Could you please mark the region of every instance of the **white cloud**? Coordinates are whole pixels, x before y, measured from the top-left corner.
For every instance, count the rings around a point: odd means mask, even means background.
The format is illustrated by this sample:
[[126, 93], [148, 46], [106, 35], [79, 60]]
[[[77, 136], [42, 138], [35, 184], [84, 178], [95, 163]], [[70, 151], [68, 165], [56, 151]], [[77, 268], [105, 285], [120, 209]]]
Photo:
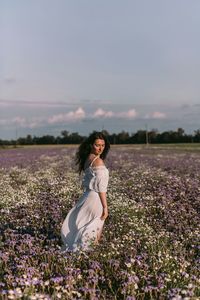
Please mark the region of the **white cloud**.
[[135, 118], [138, 114], [135, 109], [131, 109], [126, 112], [120, 112], [106, 111], [101, 108], [98, 108], [93, 115], [94, 118], [101, 118], [99, 117], [108, 118], [121, 118], [130, 119]]
[[[91, 114], [86, 112], [82, 107], [78, 107], [77, 109], [64, 113], [57, 114], [45, 117], [36, 117], [28, 118], [24, 117], [16, 116], [12, 118], [8, 118], [6, 119], [0, 118], [0, 125], [3, 127], [11, 127], [32, 128], [30, 129], [38, 128], [44, 126], [51, 126], [60, 124], [60, 125], [68, 123], [73, 123], [79, 120], [85, 120], [86, 118], [97, 119], [101, 118], [108, 119], [116, 118], [128, 120], [134, 119], [138, 116], [138, 112], [133, 108], [126, 111], [118, 112], [114, 112], [110, 110], [107, 111], [101, 108], [99, 108]], [[154, 112], [146, 114], [143, 119], [166, 119], [166, 114], [162, 112], [158, 111], [154, 111]]]
[[21, 117], [13, 117], [15, 118], [7, 119], [9, 118], [1, 119], [0, 120], [0, 125], [6, 126], [10, 125], [14, 125], [22, 127], [27, 125], [26, 123], [26, 119]]
[[93, 116], [99, 118], [97, 117], [102, 117], [107, 118], [111, 117], [115, 114], [111, 111], [105, 111], [101, 108], [98, 108], [95, 112]]
[[44, 118], [32, 118], [31, 120], [27, 121], [27, 127], [31, 129], [36, 128], [38, 128], [44, 124], [45, 122]]
[[11, 127], [16, 126], [14, 127], [29, 128], [37, 128], [39, 127], [47, 124], [52, 125], [61, 123], [72, 122], [86, 118], [85, 117], [85, 112], [80, 106], [77, 110], [68, 112], [69, 113], [53, 115], [47, 118], [39, 117], [29, 118], [29, 119], [22, 117], [18, 116], [11, 118], [1, 118], [0, 121], [0, 125], [3, 126]]
[[135, 109], [131, 109], [126, 112], [123, 112], [117, 113], [117, 116], [123, 118], [130, 119], [135, 118], [138, 114]]
[[152, 117], [155, 119], [162, 119], [166, 118], [166, 114], [161, 112], [157, 112], [157, 111], [153, 113]]
[[13, 118], [10, 118], [0, 119], [0, 125], [8, 127], [13, 127], [13, 126], [17, 127], [26, 128], [34, 128], [39, 127], [44, 123], [44, 119], [40, 118], [36, 118], [28, 119], [21, 117], [17, 116]]
[[155, 111], [155, 112], [148, 114], [146, 114], [144, 118], [147, 119], [165, 119], [166, 118], [166, 114], [161, 112]]
[[16, 117], [12, 119], [11, 122], [13, 124], [18, 126], [23, 127], [27, 126], [27, 123], [25, 118], [21, 117]]
[[67, 113], [54, 115], [48, 118], [47, 122], [50, 124], [64, 123], [66, 122], [80, 120], [85, 118], [85, 111], [80, 107], [75, 111], [71, 111]]

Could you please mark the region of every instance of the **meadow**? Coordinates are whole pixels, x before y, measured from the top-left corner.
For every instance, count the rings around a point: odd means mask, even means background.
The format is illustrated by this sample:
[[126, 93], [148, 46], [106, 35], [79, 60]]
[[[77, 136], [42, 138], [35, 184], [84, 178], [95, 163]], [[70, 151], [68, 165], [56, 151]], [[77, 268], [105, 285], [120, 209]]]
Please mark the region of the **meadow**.
[[89, 299], [93, 300], [102, 299], [126, 300], [171, 299], [175, 300], [200, 299], [200, 242], [200, 145], [184, 145], [180, 146], [170, 145], [149, 146], [139, 145], [112, 146], [106, 162], [110, 175], [107, 197], [109, 209], [109, 216], [105, 222], [103, 234], [100, 245], [94, 247], [93, 252], [64, 253], [60, 251], [61, 244], [60, 233], [61, 224], [70, 209], [82, 195], [81, 178], [76, 171], [73, 161], [77, 146], [30, 147], [0, 150], [0, 205], [1, 213], [0, 228], [1, 232], [0, 247], [0, 299]]

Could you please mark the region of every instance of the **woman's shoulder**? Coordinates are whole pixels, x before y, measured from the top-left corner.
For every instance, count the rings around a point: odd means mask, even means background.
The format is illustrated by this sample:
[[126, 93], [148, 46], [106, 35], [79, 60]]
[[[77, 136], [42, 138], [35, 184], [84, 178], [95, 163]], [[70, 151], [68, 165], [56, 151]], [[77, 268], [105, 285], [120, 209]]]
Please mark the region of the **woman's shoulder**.
[[95, 167], [100, 166], [104, 166], [104, 162], [103, 161], [100, 157], [96, 157], [96, 155], [92, 154], [90, 154], [86, 160], [84, 165], [84, 169], [86, 169], [90, 166]]
[[95, 159], [93, 163], [93, 167], [104, 166], [105, 166], [104, 161], [99, 157]]
[[97, 158], [93, 164], [92, 168], [95, 173], [99, 175], [108, 175], [109, 171], [105, 165], [103, 159], [99, 158]]

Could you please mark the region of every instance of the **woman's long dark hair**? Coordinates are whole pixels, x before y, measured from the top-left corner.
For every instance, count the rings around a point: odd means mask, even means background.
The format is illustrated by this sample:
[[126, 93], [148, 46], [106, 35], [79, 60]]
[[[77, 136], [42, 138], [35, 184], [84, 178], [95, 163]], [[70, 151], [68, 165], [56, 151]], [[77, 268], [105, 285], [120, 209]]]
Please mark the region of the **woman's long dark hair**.
[[110, 144], [106, 135], [102, 132], [99, 132], [95, 131], [89, 135], [89, 137], [84, 140], [80, 145], [77, 152], [76, 151], [75, 162], [77, 166], [78, 164], [78, 170], [80, 175], [81, 173], [84, 169], [85, 162], [88, 157], [89, 153], [90, 154], [92, 146], [94, 143], [96, 139], [101, 139], [105, 141], [105, 147], [103, 152], [101, 153], [100, 158], [104, 160], [106, 157], [110, 148]]

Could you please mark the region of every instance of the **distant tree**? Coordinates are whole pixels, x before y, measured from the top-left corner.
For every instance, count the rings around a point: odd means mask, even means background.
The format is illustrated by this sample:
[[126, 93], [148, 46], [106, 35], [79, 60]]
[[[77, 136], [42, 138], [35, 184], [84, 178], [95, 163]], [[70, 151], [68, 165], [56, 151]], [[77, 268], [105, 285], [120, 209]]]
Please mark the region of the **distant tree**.
[[138, 130], [134, 135], [133, 139], [134, 137], [135, 142], [139, 144], [146, 143], [146, 130]]
[[16, 144], [19, 145], [32, 145], [34, 143], [33, 140], [32, 136], [30, 134], [25, 137], [21, 137], [16, 140]]
[[25, 137], [21, 137], [17, 139], [15, 143], [17, 145], [26, 145], [26, 138]]
[[123, 131], [121, 132], [117, 135], [118, 143], [120, 144], [124, 144], [128, 143], [128, 141], [130, 137], [128, 132]]
[[37, 140], [37, 144], [55, 144], [56, 139], [55, 138], [54, 136], [48, 135], [44, 135], [46, 136], [39, 137]]
[[185, 133], [184, 129], [180, 128], [178, 128], [177, 131], [178, 136], [181, 136], [182, 137]]
[[111, 134], [107, 137], [109, 138], [109, 142], [112, 144], [117, 144], [117, 134], [113, 133], [115, 134]]
[[60, 140], [61, 144], [65, 144], [69, 143], [69, 132], [67, 130], [63, 130], [62, 132], [61, 130], [61, 136], [62, 136]]
[[[29, 133], [26, 137], [20, 137], [16, 140], [0, 140], [0, 146], [7, 145], [15, 145], [17, 148], [17, 145], [46, 144], [79, 144], [88, 136], [82, 136], [77, 132], [70, 133], [66, 130], [61, 131], [61, 136], [45, 135], [41, 137], [34, 136], [33, 138]], [[186, 134], [183, 128], [179, 128], [175, 131], [166, 131], [159, 133], [157, 129], [151, 129], [148, 133], [148, 137], [149, 143], [179, 143], [200, 142], [200, 129], [195, 130], [193, 135], [191, 134]], [[123, 130], [119, 133], [108, 134], [110, 133], [106, 130], [103, 130], [103, 132], [108, 138], [111, 144], [135, 144], [137, 143], [142, 144], [146, 144], [146, 130], [139, 130], [135, 133], [130, 134]]]
[[171, 138], [172, 142], [177, 143], [185, 142], [185, 133], [184, 129], [180, 128], [178, 128], [177, 131], [173, 131], [172, 134]]
[[55, 143], [58, 144], [62, 144], [62, 138], [59, 136], [57, 136], [55, 140]]
[[39, 137], [34, 136], [32, 139], [33, 144], [36, 145], [38, 144]]
[[61, 135], [64, 137], [68, 137], [69, 133], [67, 130], [63, 130], [62, 132], [61, 130]]
[[109, 132], [106, 130], [102, 130], [102, 133], [108, 137], [109, 136]]
[[26, 144], [28, 145], [32, 145], [33, 144], [33, 140], [31, 135], [29, 135], [31, 134], [27, 135], [26, 140]]
[[200, 142], [200, 129], [196, 130], [194, 132], [194, 142]]
[[82, 137], [76, 132], [72, 133], [71, 133], [68, 138], [68, 142], [71, 144], [78, 144], [82, 141]]
[[149, 143], [156, 143], [158, 134], [158, 130], [156, 129], [151, 129], [148, 133], [148, 139]]
[[172, 132], [170, 131], [166, 131], [162, 132], [160, 135], [159, 133], [158, 142], [161, 143], [170, 143], [171, 135], [172, 137]]

